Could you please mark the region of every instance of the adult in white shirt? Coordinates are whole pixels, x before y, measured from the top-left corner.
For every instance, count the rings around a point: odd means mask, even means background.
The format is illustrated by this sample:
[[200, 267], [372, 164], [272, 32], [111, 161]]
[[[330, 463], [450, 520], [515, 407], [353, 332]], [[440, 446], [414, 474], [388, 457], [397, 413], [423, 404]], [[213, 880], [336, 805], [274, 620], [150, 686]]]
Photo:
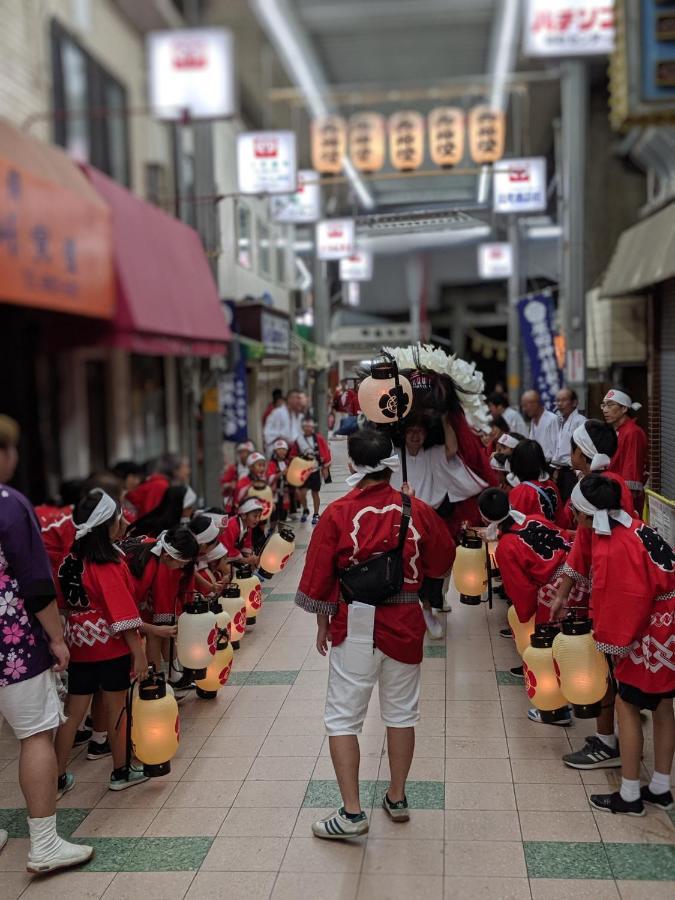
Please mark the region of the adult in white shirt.
[[545, 408], [539, 393], [535, 389], [524, 393], [521, 400], [521, 408], [530, 421], [529, 438], [538, 442], [542, 448], [547, 464], [555, 457], [558, 447], [558, 441], [560, 426], [559, 418], [553, 413]]
[[266, 452], [270, 456], [275, 440], [284, 439], [290, 446], [303, 434], [301, 426], [305, 401], [304, 395], [300, 391], [292, 390], [288, 395], [286, 402], [272, 410], [266, 420], [263, 433]]
[[553, 476], [558, 486], [563, 502], [568, 500], [577, 481], [575, 473], [571, 463], [571, 441], [574, 431], [587, 420], [578, 410], [578, 397], [575, 391], [569, 388], [563, 388], [556, 394], [556, 405], [562, 420], [559, 433], [557, 450], [552, 460], [554, 471]]
[[509, 401], [507, 396], [497, 392], [488, 395], [487, 402], [491, 414], [495, 419], [499, 416], [503, 417], [509, 427], [510, 431], [525, 436], [529, 433], [525, 422], [519, 411], [509, 405]]

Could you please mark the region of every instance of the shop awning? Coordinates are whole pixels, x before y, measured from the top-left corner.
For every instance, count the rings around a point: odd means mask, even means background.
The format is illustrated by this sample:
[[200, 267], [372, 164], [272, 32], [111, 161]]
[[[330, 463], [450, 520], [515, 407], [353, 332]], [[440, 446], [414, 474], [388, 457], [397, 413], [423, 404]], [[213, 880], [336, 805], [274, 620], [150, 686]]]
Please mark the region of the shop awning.
[[619, 239], [601, 287], [601, 295], [608, 297], [630, 295], [675, 276], [675, 204], [671, 204], [648, 218], [623, 232]]
[[96, 190], [107, 203], [112, 213], [113, 255], [117, 279], [117, 310], [112, 330], [105, 336], [105, 342], [144, 354], [209, 356], [223, 353], [231, 335], [219, 299], [217, 289], [198, 234], [193, 229], [150, 204], [141, 200], [97, 170], [87, 166], [84, 170]]
[[60, 149], [30, 137], [0, 118], [0, 301], [25, 306], [98, 319], [111, 319], [115, 306], [115, 297], [110, 210], [74, 162]]

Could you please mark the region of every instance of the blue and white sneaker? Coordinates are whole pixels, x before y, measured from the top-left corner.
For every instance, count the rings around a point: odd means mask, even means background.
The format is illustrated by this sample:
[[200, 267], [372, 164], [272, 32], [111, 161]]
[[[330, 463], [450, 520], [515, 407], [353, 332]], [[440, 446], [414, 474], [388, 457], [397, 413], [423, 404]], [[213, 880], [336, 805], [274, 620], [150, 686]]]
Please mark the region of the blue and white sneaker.
[[369, 825], [366, 813], [362, 811], [357, 817], [352, 816], [348, 817], [343, 806], [335, 813], [312, 824], [312, 831], [315, 836], [324, 839], [339, 840], [359, 836], [365, 834], [369, 831]]
[[[568, 712], [567, 716], [559, 719], [549, 724], [565, 727], [571, 726], [573, 722], [572, 716], [568, 707]], [[527, 715], [529, 720], [542, 725], [541, 715], [539, 710], [535, 708], [529, 708]]]

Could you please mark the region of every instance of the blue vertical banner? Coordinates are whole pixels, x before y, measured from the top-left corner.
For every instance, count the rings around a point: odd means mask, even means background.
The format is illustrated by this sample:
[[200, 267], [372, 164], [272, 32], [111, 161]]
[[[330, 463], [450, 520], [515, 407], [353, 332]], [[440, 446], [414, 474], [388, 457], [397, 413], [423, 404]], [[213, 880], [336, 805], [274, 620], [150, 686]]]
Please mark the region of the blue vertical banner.
[[553, 318], [555, 309], [554, 301], [550, 292], [543, 292], [520, 299], [518, 306], [521, 334], [532, 371], [532, 387], [538, 391], [545, 406], [549, 409], [554, 409], [556, 392], [563, 386], [562, 374], [557, 361], [554, 342]]
[[232, 370], [221, 377], [219, 383], [219, 396], [224, 440], [238, 443], [248, 439], [248, 411], [246, 377], [246, 367], [244, 359], [241, 357]]

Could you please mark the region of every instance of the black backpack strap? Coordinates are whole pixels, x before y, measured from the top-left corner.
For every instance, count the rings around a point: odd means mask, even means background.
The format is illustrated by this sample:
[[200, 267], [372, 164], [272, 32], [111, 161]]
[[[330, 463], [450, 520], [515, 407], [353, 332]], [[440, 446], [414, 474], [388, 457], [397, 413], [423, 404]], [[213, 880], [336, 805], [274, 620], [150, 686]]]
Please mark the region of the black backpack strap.
[[411, 517], [412, 510], [410, 497], [402, 493], [402, 514], [399, 537], [398, 550], [402, 551], [406, 539]]

